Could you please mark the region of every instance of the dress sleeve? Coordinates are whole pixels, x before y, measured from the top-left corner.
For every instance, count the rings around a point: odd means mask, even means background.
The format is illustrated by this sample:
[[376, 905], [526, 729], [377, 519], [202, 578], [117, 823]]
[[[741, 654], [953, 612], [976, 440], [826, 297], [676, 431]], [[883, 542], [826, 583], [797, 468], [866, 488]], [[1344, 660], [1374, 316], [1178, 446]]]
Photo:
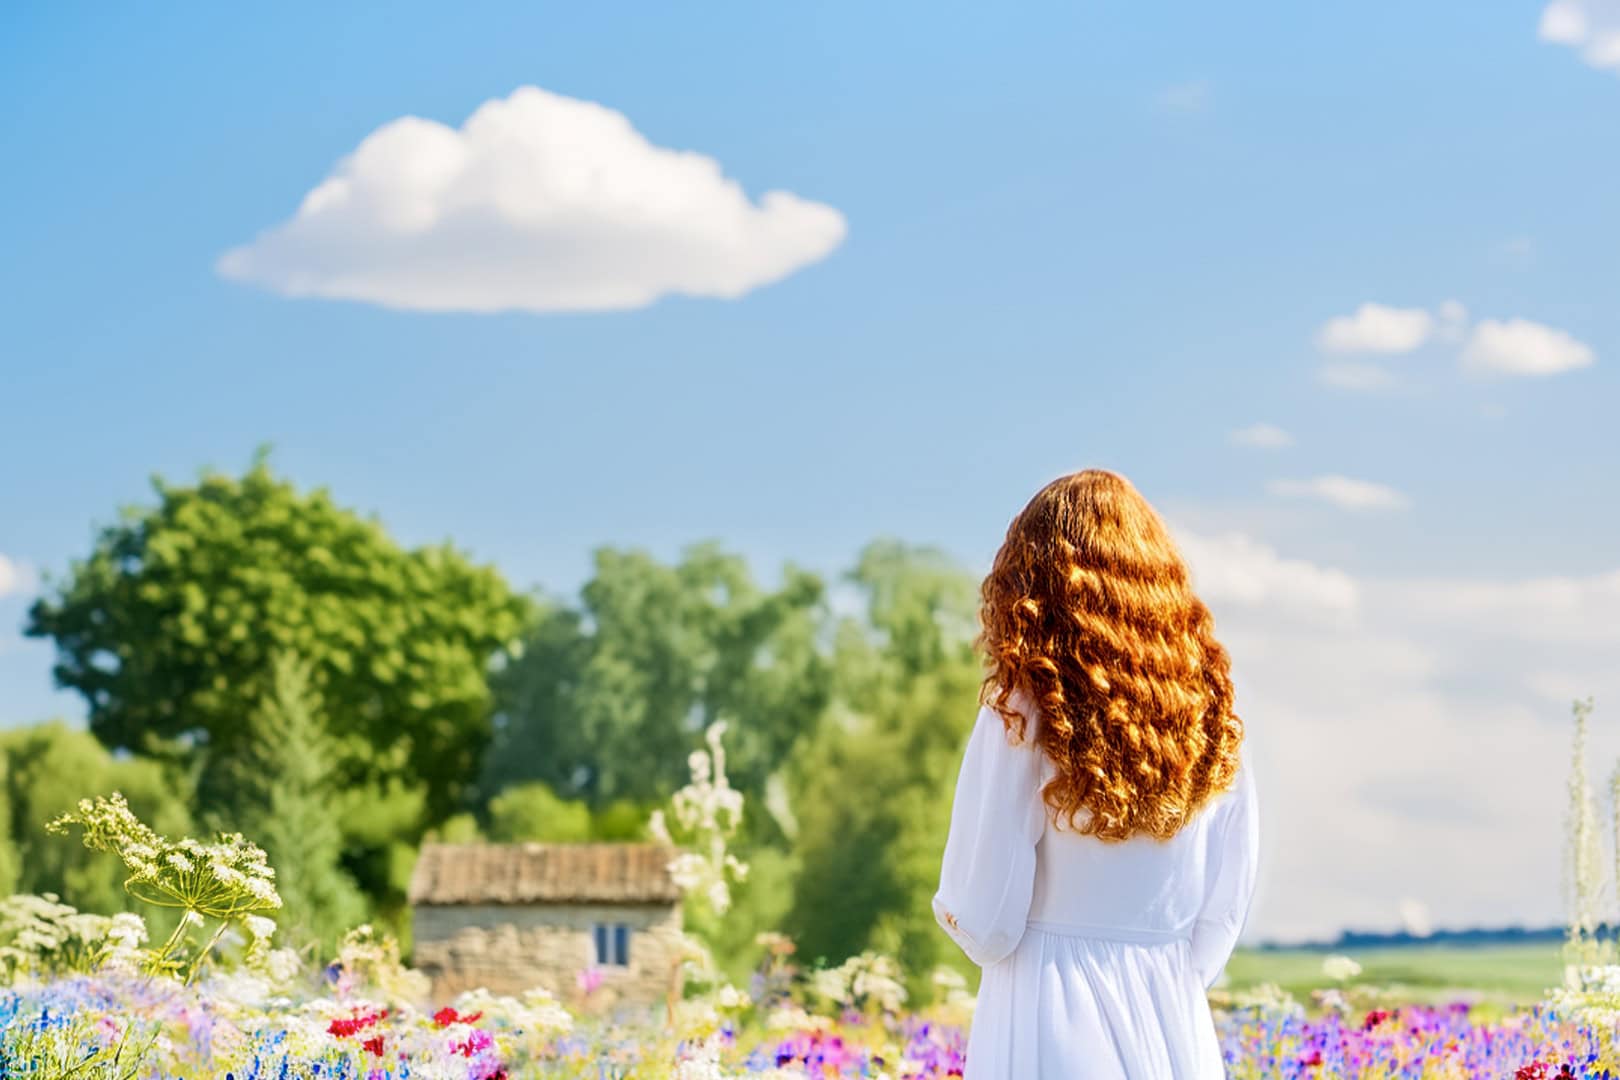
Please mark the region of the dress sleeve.
[[936, 920], [972, 961], [985, 968], [1010, 954], [1023, 936], [1032, 896], [1038, 842], [1045, 824], [1045, 807], [1040, 793], [1042, 755], [1033, 741], [1033, 720], [1018, 746], [1010, 742], [1001, 717], [995, 710], [984, 706], [978, 714], [959, 772], [938, 889], [932, 904]]
[[1204, 903], [1192, 933], [1192, 961], [1205, 987], [1213, 986], [1230, 956], [1247, 919], [1257, 877], [1259, 832], [1256, 795], [1252, 772], [1246, 755], [1227, 803], [1219, 808], [1221, 819], [1213, 823], [1207, 862], [1207, 885]]

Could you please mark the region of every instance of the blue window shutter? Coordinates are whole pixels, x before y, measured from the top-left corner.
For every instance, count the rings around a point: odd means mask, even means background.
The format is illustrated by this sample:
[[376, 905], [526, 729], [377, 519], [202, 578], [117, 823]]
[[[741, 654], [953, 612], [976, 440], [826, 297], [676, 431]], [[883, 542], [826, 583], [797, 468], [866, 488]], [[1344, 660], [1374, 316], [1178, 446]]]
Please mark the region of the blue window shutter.
[[614, 926], [614, 962], [621, 966], [628, 966], [629, 960], [629, 927], [625, 924], [621, 923]]
[[609, 946], [608, 927], [603, 924], [594, 924], [593, 933], [597, 965], [602, 966], [609, 963]]

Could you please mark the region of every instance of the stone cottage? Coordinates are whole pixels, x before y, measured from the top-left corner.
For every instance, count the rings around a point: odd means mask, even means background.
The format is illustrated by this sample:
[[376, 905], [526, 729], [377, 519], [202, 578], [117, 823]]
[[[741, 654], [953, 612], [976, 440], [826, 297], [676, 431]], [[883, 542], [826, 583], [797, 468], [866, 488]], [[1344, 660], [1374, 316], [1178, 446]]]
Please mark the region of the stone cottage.
[[541, 986], [565, 1001], [578, 1002], [581, 983], [593, 986], [588, 1005], [601, 1009], [663, 1001], [672, 981], [681, 923], [680, 892], [667, 871], [672, 851], [656, 844], [627, 843], [553, 844], [425, 844], [410, 883], [409, 898], [413, 910], [414, 966], [432, 978], [434, 1000], [442, 1001], [477, 986], [506, 995]]

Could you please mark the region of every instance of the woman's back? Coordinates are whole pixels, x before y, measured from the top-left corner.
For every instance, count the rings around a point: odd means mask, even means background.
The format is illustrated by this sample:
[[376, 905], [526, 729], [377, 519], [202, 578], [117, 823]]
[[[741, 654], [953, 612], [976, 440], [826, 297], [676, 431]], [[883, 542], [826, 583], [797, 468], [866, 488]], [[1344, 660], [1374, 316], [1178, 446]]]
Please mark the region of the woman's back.
[[1242, 852], [1230, 850], [1233, 805], [1250, 793], [1247, 768], [1240, 770], [1236, 786], [1201, 808], [1169, 841], [1139, 834], [1121, 842], [1107, 842], [1047, 823], [1038, 842], [1035, 876], [1029, 921], [1054, 925], [1162, 932], [1188, 936], [1204, 910], [1220, 868]]
[[1030, 741], [1012, 744], [995, 709], [981, 709], [963, 759], [934, 910], [939, 922], [983, 972], [968, 1053], [967, 1080], [1214, 1080], [1225, 1075], [1204, 991], [1217, 978], [1243, 926], [1255, 880], [1258, 844], [1255, 791], [1247, 764], [1238, 771], [1234, 787], [1207, 803], [1169, 840], [1143, 836], [1111, 842], [1055, 825], [1040, 794], [1052, 768]]
[[1053, 481], [1015, 518], [982, 589], [980, 642], [989, 667], [980, 711], [962, 761], [934, 907], [939, 922], [983, 972], [968, 1052], [966, 1080], [1216, 1080], [1225, 1074], [1205, 992], [1221, 971], [1244, 924], [1257, 873], [1256, 792], [1241, 750], [1245, 728], [1235, 712], [1228, 657], [1162, 522], [1123, 477], [1090, 469]]

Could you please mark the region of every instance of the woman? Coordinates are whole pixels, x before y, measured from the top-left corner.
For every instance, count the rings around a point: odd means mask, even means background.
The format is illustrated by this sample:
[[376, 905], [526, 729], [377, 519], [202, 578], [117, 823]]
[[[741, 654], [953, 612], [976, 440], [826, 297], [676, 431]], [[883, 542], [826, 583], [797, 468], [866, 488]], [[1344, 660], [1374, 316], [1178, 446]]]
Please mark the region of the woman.
[[1225, 1075], [1205, 992], [1222, 970], [1243, 925], [1255, 882], [1257, 834], [1255, 795], [1234, 704], [1227, 654], [1214, 637], [1212, 615], [1191, 591], [1187, 570], [1157, 514], [1127, 481], [1113, 473], [1090, 469], [1054, 480], [1014, 519], [982, 589], [982, 642], [989, 669], [958, 782], [934, 912], [940, 924], [983, 972], [967, 1057], [966, 1080], [1202, 1080]]

